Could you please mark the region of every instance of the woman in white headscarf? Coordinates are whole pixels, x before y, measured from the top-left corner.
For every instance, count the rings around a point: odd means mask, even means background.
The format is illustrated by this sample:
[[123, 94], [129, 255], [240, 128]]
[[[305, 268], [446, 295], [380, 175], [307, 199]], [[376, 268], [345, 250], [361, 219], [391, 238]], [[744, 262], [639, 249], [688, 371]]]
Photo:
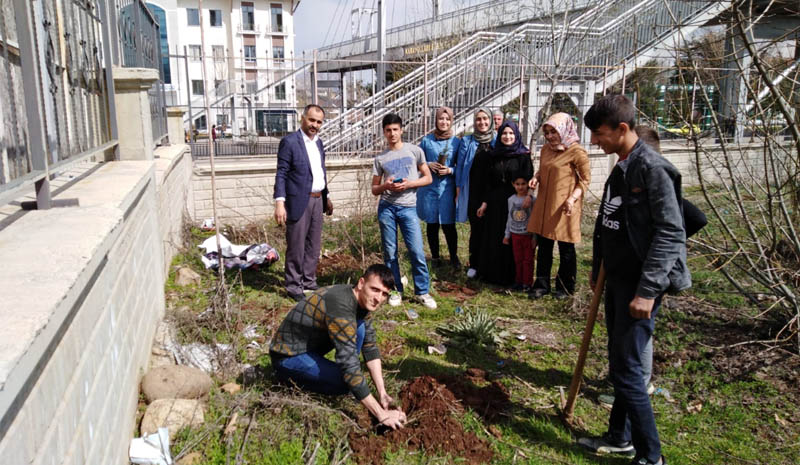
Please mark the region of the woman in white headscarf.
[[543, 132], [547, 143], [542, 147], [539, 168], [530, 183], [529, 188], [539, 188], [537, 198], [532, 211], [528, 225], [528, 231], [537, 234], [538, 251], [536, 269], [536, 277], [530, 297], [539, 298], [551, 292], [551, 273], [554, 243], [558, 243], [560, 262], [556, 278], [556, 291], [553, 297], [564, 298], [574, 293], [577, 269], [575, 244], [581, 242], [580, 221], [583, 195], [588, 188], [590, 180], [590, 164], [586, 150], [580, 145], [575, 123], [570, 115], [563, 113], [556, 113], [550, 117], [543, 126]]

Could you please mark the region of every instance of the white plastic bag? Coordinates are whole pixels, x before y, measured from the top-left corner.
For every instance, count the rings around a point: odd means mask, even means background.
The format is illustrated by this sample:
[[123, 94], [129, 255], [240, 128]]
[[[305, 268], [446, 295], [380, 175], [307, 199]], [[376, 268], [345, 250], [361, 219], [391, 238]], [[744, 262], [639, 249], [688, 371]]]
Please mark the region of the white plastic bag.
[[132, 438], [129, 450], [129, 456], [132, 464], [151, 465], [173, 465], [173, 461], [170, 452], [168, 428], [160, 427], [157, 433], [152, 434], [138, 438]]

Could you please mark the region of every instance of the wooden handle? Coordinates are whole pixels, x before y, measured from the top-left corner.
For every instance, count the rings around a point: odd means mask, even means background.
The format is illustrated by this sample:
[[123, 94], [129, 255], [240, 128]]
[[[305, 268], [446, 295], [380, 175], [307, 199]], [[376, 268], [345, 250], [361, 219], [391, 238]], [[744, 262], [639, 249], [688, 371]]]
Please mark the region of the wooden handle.
[[567, 400], [563, 408], [564, 415], [566, 419], [570, 419], [573, 413], [578, 393], [581, 383], [582, 375], [588, 350], [597, 316], [600, 300], [603, 293], [605, 282], [605, 271], [601, 262], [595, 285], [582, 341], [571, 383]]

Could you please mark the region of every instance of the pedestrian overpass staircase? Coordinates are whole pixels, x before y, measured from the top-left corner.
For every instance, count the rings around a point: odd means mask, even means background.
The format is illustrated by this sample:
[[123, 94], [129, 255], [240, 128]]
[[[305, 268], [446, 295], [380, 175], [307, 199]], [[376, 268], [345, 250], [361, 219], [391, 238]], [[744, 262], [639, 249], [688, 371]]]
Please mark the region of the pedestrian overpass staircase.
[[[649, 59], [667, 57], [682, 38], [723, 12], [729, 2], [700, 0], [603, 0], [576, 16], [556, 15], [547, 23], [527, 23], [508, 33], [479, 31], [336, 118], [326, 122], [320, 133], [326, 143], [326, 153], [358, 152], [369, 156], [383, 148], [381, 121], [387, 113], [398, 113], [404, 120], [405, 140], [417, 143], [433, 126], [433, 108], [443, 105], [450, 106], [455, 112], [455, 127], [463, 129], [470, 123], [474, 109], [481, 107], [498, 107], [528, 92], [530, 108], [536, 108], [553, 91], [566, 92], [577, 100], [578, 107], [588, 107], [593, 101], [595, 92], [618, 81]], [[534, 128], [533, 119], [528, 115], [528, 128]]]

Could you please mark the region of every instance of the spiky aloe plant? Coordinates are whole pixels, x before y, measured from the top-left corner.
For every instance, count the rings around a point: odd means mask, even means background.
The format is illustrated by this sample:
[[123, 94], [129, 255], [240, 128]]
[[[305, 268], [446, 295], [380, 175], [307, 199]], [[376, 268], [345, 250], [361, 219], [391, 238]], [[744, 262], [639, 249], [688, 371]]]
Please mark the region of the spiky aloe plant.
[[450, 344], [463, 347], [476, 345], [487, 346], [495, 345], [501, 343], [503, 338], [507, 336], [506, 332], [499, 329], [494, 320], [487, 312], [480, 310], [466, 312], [463, 317], [452, 323], [444, 326], [440, 326], [436, 328], [436, 332], [442, 336], [449, 338]]

